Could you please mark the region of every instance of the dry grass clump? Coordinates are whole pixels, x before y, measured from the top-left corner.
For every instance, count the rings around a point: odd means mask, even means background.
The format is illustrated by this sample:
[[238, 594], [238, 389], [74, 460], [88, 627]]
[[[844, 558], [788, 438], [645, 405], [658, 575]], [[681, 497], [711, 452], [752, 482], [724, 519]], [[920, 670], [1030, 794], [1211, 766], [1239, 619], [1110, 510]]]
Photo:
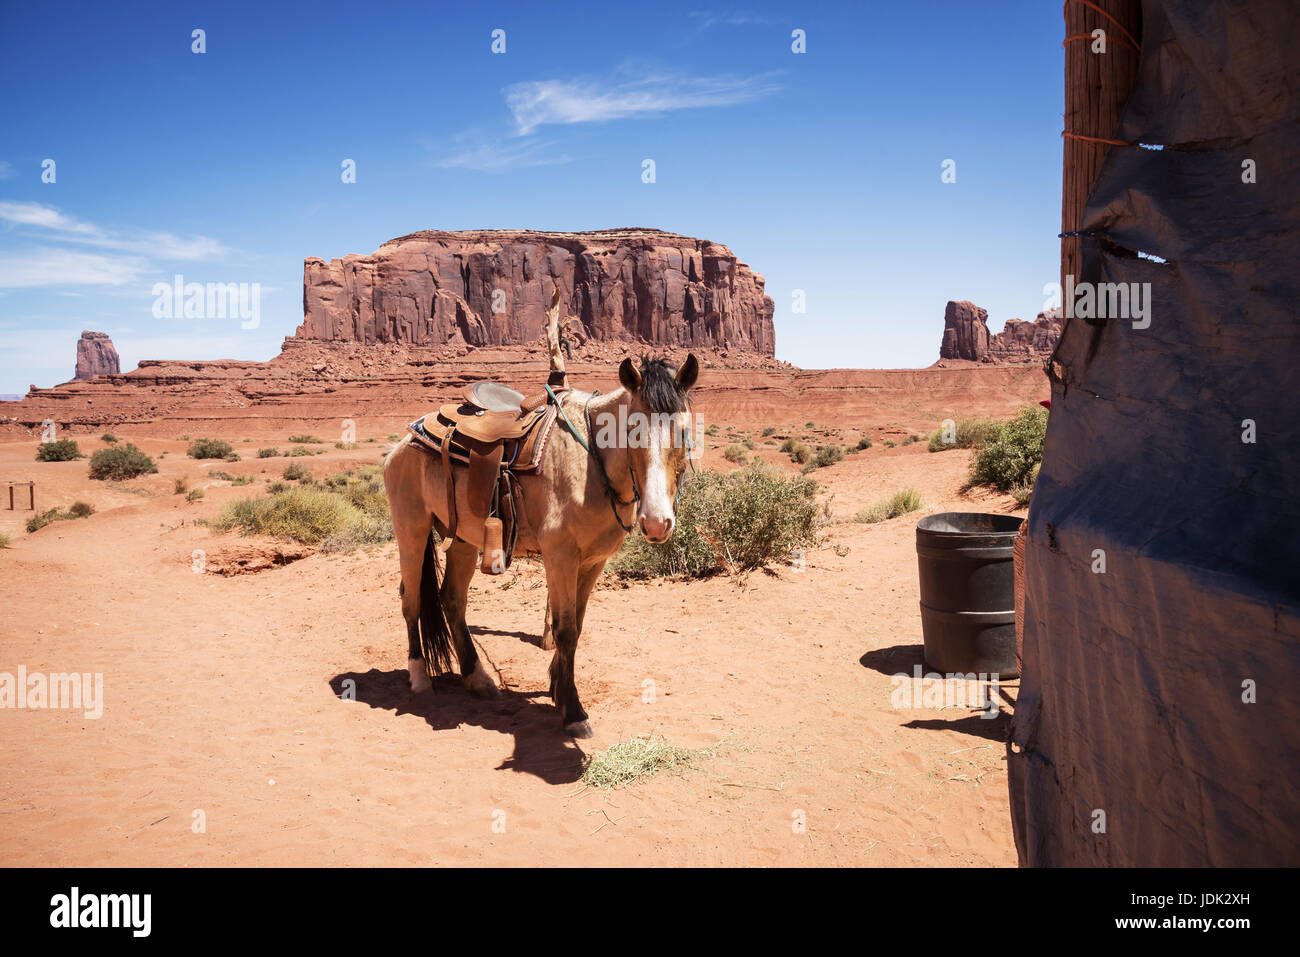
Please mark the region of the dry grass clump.
[[269, 497], [229, 502], [211, 524], [221, 532], [237, 528], [245, 535], [259, 534], [319, 546], [326, 552], [350, 551], [360, 546], [391, 541], [394, 536], [390, 512], [379, 466], [367, 466], [330, 476], [325, 483], [300, 486], [286, 486], [275, 482], [268, 486]]
[[671, 745], [663, 737], [650, 735], [622, 741], [592, 755], [587, 761], [581, 780], [587, 785], [607, 789], [621, 787], [665, 771], [692, 768], [699, 758], [711, 756], [707, 750], [694, 750]]
[[922, 505], [921, 497], [915, 489], [905, 488], [895, 493], [890, 497], [858, 512], [853, 519], [856, 523], [872, 524], [882, 522], [920, 509]]

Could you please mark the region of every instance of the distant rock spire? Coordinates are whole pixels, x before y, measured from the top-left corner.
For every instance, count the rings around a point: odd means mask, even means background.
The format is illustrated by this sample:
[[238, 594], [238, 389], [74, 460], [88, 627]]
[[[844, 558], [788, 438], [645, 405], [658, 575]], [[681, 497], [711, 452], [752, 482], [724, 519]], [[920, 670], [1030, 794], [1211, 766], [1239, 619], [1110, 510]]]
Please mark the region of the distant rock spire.
[[103, 375], [120, 374], [120, 362], [118, 354], [108, 334], [101, 332], [83, 331], [77, 345], [76, 371], [74, 379], [79, 380], [88, 380]]

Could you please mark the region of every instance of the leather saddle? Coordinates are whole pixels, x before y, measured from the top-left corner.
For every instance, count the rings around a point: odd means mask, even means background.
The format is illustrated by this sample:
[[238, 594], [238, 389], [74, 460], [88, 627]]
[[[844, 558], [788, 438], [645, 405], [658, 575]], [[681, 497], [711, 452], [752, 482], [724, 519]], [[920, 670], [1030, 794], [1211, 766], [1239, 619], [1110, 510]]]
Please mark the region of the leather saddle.
[[[466, 388], [464, 402], [447, 404], [408, 425], [415, 447], [440, 457], [449, 480], [447, 484], [449, 538], [455, 539], [462, 520], [483, 529], [483, 556], [480, 568], [488, 574], [502, 574], [510, 566], [518, 532], [517, 519], [521, 505], [516, 476], [539, 473], [558, 411], [545, 392], [529, 398], [509, 387], [497, 382], [476, 382]], [[456, 502], [456, 483], [467, 482], [468, 515], [459, 515]], [[557, 394], [565, 389], [561, 380]]]

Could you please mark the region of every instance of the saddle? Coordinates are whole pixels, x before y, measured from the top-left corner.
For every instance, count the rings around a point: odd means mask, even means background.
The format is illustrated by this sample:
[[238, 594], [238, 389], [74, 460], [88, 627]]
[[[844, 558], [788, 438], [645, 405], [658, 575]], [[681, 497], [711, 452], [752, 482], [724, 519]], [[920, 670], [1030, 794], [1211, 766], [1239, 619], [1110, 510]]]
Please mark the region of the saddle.
[[[558, 410], [545, 391], [530, 397], [498, 382], [475, 382], [466, 388], [463, 402], [447, 404], [408, 425], [415, 447], [441, 458], [447, 480], [449, 542], [455, 539], [461, 520], [483, 528], [483, 553], [480, 569], [487, 574], [501, 574], [510, 566], [517, 538], [520, 501], [516, 476], [539, 473]], [[467, 482], [468, 515], [457, 515], [456, 483]], [[565, 389], [563, 373], [557, 373], [548, 382], [557, 394]]]

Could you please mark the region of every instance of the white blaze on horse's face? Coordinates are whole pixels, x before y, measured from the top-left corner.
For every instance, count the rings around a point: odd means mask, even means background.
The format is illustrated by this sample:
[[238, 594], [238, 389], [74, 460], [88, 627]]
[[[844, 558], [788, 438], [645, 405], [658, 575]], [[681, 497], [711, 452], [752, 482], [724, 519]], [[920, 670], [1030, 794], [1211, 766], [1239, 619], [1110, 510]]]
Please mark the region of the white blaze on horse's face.
[[639, 372], [628, 358], [620, 366], [620, 380], [629, 393], [627, 442], [630, 471], [640, 497], [637, 521], [646, 539], [655, 544], [666, 542], [673, 534], [677, 491], [687, 464], [687, 442], [691, 421], [685, 396], [698, 377], [698, 363], [692, 354], [678, 371], [659, 361], [648, 361]]
[[640, 527], [647, 540], [653, 543], [664, 543], [671, 537], [675, 524], [675, 497], [682, 473], [679, 467], [684, 461], [681, 438], [685, 433], [687, 415], [681, 413], [673, 415], [656, 413], [650, 415], [644, 483], [642, 487], [638, 518]]

